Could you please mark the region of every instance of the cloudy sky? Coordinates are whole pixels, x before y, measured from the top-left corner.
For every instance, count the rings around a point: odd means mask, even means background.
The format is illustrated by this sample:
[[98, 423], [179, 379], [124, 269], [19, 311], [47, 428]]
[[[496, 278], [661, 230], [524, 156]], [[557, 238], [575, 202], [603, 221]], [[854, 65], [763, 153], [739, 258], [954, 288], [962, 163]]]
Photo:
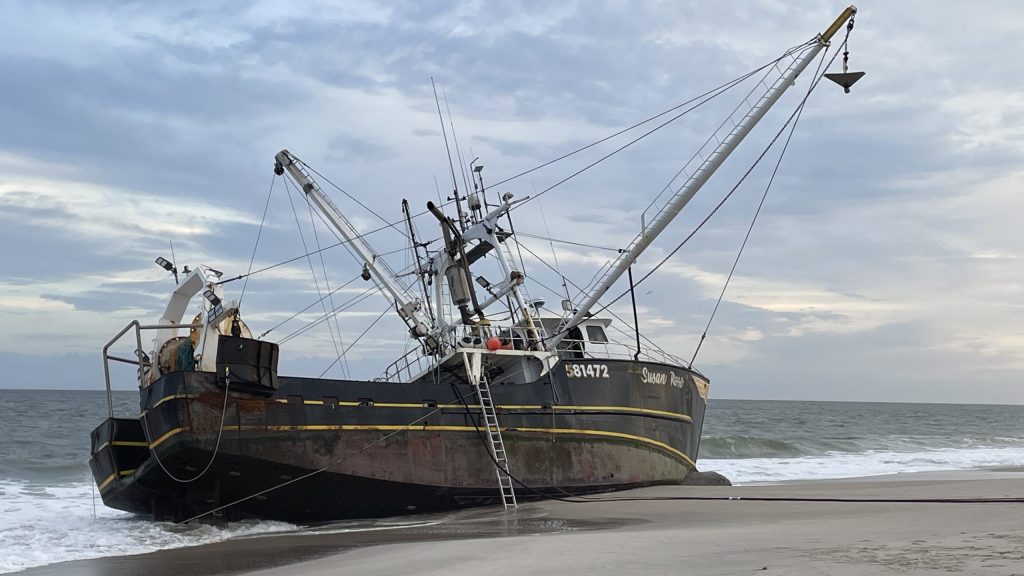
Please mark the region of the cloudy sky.
[[[452, 186], [429, 79], [444, 90], [464, 161], [479, 156], [492, 183], [612, 133], [745, 73], [825, 29], [844, 6], [833, 2], [393, 2], [49, 2], [13, 0], [0, 26], [0, 279], [0, 388], [103, 388], [99, 348], [129, 320], [156, 321], [174, 281], [152, 261], [174, 249], [179, 266], [206, 263], [232, 276], [246, 272], [272, 179], [272, 156], [282, 147], [290, 150], [383, 217], [398, 220], [403, 197], [418, 211]], [[1024, 238], [1016, 221], [1024, 211], [1024, 100], [1019, 71], [1024, 8], [1014, 2], [958, 3], [862, 1], [850, 43], [851, 67], [868, 73], [849, 95], [825, 83], [814, 92], [696, 365], [711, 377], [715, 398], [1024, 403]], [[642, 211], [742, 96], [732, 91], [516, 212], [516, 230], [610, 248], [624, 247], [638, 230]], [[641, 329], [665, 349], [691, 356], [777, 157], [773, 151], [701, 233], [638, 290]], [[242, 315], [257, 334], [280, 341], [317, 317], [316, 309], [274, 329], [293, 313], [356, 276], [360, 269], [341, 248], [320, 259], [300, 260], [252, 277], [246, 288]], [[807, 88], [813, 66], [636, 266], [639, 275], [648, 270], [720, 200], [780, 127]], [[271, 265], [333, 240], [322, 226], [313, 228], [304, 204], [293, 212], [284, 183], [275, 182], [255, 268]], [[401, 320], [387, 314], [328, 375], [373, 377], [405, 347]], [[283, 372], [319, 375], [336, 358], [337, 338], [322, 325], [283, 345]], [[630, 135], [491, 190], [524, 197], [547, 187], [629, 140]], [[570, 280], [584, 285], [613, 252], [556, 243], [557, 266]], [[385, 309], [386, 301], [372, 296], [338, 318], [342, 343], [351, 342]], [[527, 252], [525, 265], [533, 296], [557, 303], [559, 278]], [[335, 200], [364, 231], [383, 225], [377, 217], [328, 186]], [[386, 231], [369, 237], [381, 252], [402, 247], [400, 236]], [[523, 245], [553, 264], [551, 244], [523, 236]], [[360, 280], [337, 292], [340, 300], [358, 297], [367, 287]], [[431, 238], [437, 225], [419, 218], [417, 228]], [[238, 297], [242, 282], [225, 285], [228, 298]], [[131, 388], [131, 373], [119, 373], [118, 388]], [[622, 302], [611, 308], [628, 319], [630, 309]], [[391, 262], [399, 269], [409, 261], [399, 253]]]

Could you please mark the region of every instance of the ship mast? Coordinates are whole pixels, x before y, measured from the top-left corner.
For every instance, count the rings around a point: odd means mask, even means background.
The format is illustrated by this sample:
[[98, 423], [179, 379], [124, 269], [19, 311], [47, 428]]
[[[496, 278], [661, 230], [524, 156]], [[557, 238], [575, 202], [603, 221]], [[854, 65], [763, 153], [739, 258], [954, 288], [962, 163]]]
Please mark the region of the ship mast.
[[807, 50], [793, 60], [788, 67], [772, 84], [760, 99], [718, 144], [713, 151], [666, 202], [649, 223], [644, 221], [641, 232], [607, 270], [599, 282], [572, 316], [563, 321], [550, 339], [548, 346], [553, 349], [566, 335], [569, 329], [581, 321], [607, 292], [636, 261], [639, 256], [659, 236], [770, 109], [775, 104], [822, 49], [829, 45], [831, 39], [842, 26], [856, 14], [857, 8], [852, 5], [845, 9], [826, 31], [818, 35]]

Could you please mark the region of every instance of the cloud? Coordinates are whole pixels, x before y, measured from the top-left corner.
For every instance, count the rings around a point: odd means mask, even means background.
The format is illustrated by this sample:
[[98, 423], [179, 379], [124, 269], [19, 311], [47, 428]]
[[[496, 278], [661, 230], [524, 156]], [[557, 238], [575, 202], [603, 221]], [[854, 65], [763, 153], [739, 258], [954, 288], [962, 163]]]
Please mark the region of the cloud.
[[[299, 9], [282, 2], [264, 0], [244, 5], [220, 2], [151, 5], [15, 2], [0, 27], [0, 72], [6, 81], [0, 109], [0, 243], [16, 249], [0, 251], [0, 354], [61, 354], [66, 362], [87, 362], [108, 336], [133, 318], [158, 316], [173, 281], [151, 262], [173, 241], [179, 266], [208, 263], [232, 278], [249, 271], [257, 231], [262, 229], [252, 268], [260, 270], [304, 253], [291, 208], [278, 187], [260, 229], [274, 152], [287, 147], [379, 214], [397, 220], [403, 197], [420, 213], [426, 200], [449, 194], [449, 166], [429, 79], [437, 81], [459, 182], [463, 165], [479, 155], [489, 185], [631, 124], [745, 72], [823, 29], [835, 16], [835, 7], [762, 2], [722, 5], [671, 2], [538, 4], [313, 2]], [[864, 0], [850, 41], [851, 67], [869, 72], [850, 95], [824, 84], [812, 99], [698, 359], [725, 395], [838, 398], [863, 389], [863, 399], [924, 397], [971, 402], [961, 383], [983, 375], [984, 398], [1020, 402], [1012, 371], [1024, 368], [1019, 326], [1024, 244], [1019, 235], [1022, 148], [1016, 58], [991, 46], [1013, 46], [1020, 29], [1013, 2], [944, 6]], [[615, 249], [626, 246], [639, 230], [641, 212], [736, 100], [731, 93], [514, 211], [516, 231]], [[692, 242], [637, 291], [641, 329], [668, 350], [689, 355], [696, 346], [768, 176], [759, 169]], [[315, 285], [338, 287], [361, 271], [342, 247], [307, 262], [301, 259], [224, 286], [233, 298], [245, 291], [245, 315], [258, 333], [319, 298]], [[806, 86], [804, 78], [633, 268], [640, 276], [681, 240], [739, 177]], [[559, 274], [546, 266], [552, 246], [523, 234], [525, 266], [533, 297], [564, 298], [560, 273], [582, 287], [616, 254], [600, 249], [555, 243]], [[625, 142], [617, 140], [487, 191], [492, 200], [500, 194], [535, 195]], [[405, 349], [400, 322], [391, 317], [368, 334], [353, 367], [372, 375]], [[336, 354], [327, 329], [290, 341], [284, 365], [320, 371]], [[346, 342], [355, 337], [385, 304], [375, 299], [346, 312], [340, 323]], [[362, 231], [381, 227], [382, 222], [328, 185], [323, 186]], [[335, 242], [321, 224], [315, 238], [301, 202], [295, 206], [309, 246]], [[388, 229], [368, 237], [381, 253], [403, 247], [402, 235]], [[420, 236], [436, 238], [438, 226], [428, 214], [415, 220]], [[632, 314], [626, 298], [611, 308], [629, 324]], [[411, 263], [401, 253], [386, 257], [396, 269]], [[774, 389], [756, 387], [767, 375], [780, 384]], [[344, 289], [345, 298], [366, 286], [360, 282]], [[311, 308], [295, 325], [318, 316]]]
[[0, 310], [9, 313], [27, 313], [50, 312], [66, 312], [76, 309], [73, 305], [65, 301], [49, 296], [8, 296], [0, 298]]

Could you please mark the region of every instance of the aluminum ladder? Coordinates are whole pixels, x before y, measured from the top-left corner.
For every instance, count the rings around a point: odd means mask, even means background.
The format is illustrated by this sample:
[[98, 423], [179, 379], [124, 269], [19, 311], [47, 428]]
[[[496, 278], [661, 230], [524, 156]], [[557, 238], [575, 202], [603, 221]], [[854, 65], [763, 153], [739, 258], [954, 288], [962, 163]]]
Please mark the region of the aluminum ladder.
[[505, 509], [518, 507], [512, 479], [508, 471], [508, 460], [487, 378], [482, 369], [482, 360], [480, 352], [464, 353], [468, 373], [475, 388], [484, 422], [489, 446], [495, 463], [495, 470], [503, 505]]

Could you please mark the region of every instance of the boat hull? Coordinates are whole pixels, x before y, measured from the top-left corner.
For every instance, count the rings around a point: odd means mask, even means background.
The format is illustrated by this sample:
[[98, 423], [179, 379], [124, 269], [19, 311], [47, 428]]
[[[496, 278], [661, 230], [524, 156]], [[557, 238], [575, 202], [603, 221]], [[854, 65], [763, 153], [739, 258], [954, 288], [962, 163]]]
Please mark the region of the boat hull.
[[[301, 523], [432, 511], [501, 502], [495, 470], [473, 388], [454, 375], [434, 376], [411, 383], [365, 382], [280, 377], [273, 393], [232, 389], [207, 372], [173, 372], [142, 390], [139, 425], [126, 418], [117, 427], [108, 421], [93, 434], [93, 472], [107, 506], [178, 521], [216, 510], [214, 516], [269, 518]], [[681, 482], [694, 467], [706, 401], [706, 379], [679, 366], [616, 360], [565, 360], [536, 382], [490, 386], [519, 498], [588, 493]]]

